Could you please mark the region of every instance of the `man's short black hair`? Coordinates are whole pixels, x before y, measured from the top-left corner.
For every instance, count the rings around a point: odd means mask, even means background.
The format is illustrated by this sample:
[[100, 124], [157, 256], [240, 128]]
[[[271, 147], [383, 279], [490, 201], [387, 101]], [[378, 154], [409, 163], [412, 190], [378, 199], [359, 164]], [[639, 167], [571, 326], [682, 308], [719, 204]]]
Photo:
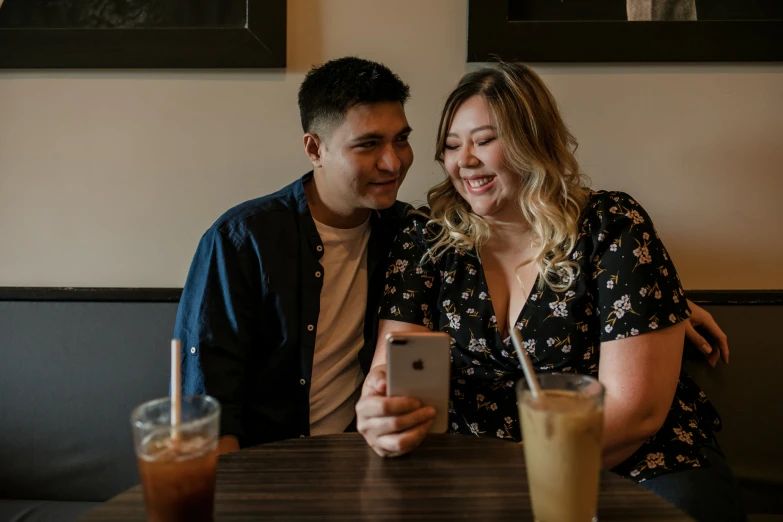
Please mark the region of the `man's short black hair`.
[[312, 68], [307, 74], [299, 89], [298, 100], [303, 131], [316, 133], [329, 125], [341, 123], [347, 110], [356, 105], [383, 102], [400, 102], [403, 106], [409, 97], [409, 86], [402, 82], [398, 76], [382, 64], [355, 57], [345, 57], [329, 61], [320, 66]]

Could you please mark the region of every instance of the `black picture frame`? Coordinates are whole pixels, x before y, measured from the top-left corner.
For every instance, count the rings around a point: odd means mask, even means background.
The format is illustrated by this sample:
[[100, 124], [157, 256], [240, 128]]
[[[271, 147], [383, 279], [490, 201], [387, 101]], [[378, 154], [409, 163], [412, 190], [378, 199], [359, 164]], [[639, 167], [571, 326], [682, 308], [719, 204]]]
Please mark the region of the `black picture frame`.
[[521, 0], [469, 0], [467, 62], [488, 62], [499, 58], [506, 61], [539, 62], [694, 62], [783, 61], [783, 20], [743, 20], [654, 22], [634, 21], [509, 21], [509, 1], [525, 1]]
[[236, 25], [216, 27], [202, 26], [198, 27], [98, 29], [79, 28], [67, 29], [43, 28], [0, 28], [0, 68], [28, 69], [33, 68], [284, 68], [286, 64], [286, 0], [246, 0], [245, 19]]

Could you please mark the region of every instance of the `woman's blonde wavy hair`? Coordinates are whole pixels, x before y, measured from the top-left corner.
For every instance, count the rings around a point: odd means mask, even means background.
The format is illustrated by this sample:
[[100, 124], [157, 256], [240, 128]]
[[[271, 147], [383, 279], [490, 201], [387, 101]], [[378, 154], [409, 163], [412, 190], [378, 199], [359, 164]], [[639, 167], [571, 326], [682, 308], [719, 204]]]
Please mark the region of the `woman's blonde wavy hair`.
[[[578, 145], [562, 119], [553, 96], [538, 75], [524, 64], [500, 63], [495, 66], [480, 69], [466, 74], [446, 101], [440, 120], [435, 159], [443, 166], [446, 139], [455, 113], [464, 102], [477, 95], [486, 100], [508, 168], [522, 177], [518, 200], [522, 215], [529, 224], [534, 235], [533, 253], [517, 267], [535, 263], [539, 274], [539, 291], [545, 284], [557, 292], [569, 288], [578, 274], [578, 265], [567, 257], [577, 242], [579, 231], [579, 217], [589, 198], [588, 180], [580, 171], [574, 155]], [[451, 249], [473, 250], [478, 254], [491, 235], [491, 228], [487, 221], [473, 213], [448, 177], [430, 189], [427, 196], [430, 212], [430, 224], [437, 233], [428, 253], [436, 259]]]

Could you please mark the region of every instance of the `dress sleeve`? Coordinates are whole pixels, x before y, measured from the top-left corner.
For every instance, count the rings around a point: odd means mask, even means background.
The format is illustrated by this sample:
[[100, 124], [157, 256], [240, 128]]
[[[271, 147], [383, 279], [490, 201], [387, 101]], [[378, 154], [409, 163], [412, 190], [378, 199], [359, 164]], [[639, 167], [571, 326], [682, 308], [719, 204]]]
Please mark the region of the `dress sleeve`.
[[403, 227], [394, 240], [388, 259], [388, 265], [385, 272], [385, 284], [379, 310], [379, 319], [390, 320], [425, 326], [435, 330], [438, 326], [437, 296], [439, 291], [441, 275], [438, 269], [438, 261], [431, 259], [428, 255], [428, 238], [434, 234], [426, 226], [427, 218], [419, 213], [426, 213], [428, 209], [421, 209], [406, 218]]
[[645, 333], [675, 324], [688, 318], [690, 313], [676, 270], [646, 211], [630, 195], [619, 192], [604, 192], [595, 194], [591, 203], [590, 218], [595, 225], [590, 228], [594, 246], [593, 259], [593, 278], [596, 285], [598, 312], [602, 329], [601, 341], [605, 342]]

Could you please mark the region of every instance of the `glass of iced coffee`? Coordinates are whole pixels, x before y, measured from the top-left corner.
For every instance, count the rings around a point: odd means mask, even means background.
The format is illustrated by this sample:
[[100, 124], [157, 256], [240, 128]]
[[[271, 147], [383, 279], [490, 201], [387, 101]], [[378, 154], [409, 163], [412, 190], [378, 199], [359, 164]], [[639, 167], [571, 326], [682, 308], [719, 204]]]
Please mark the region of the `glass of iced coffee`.
[[541, 395], [536, 400], [523, 379], [516, 385], [529, 487], [534, 515], [538, 522], [590, 522], [596, 520], [602, 445], [604, 388], [596, 379], [586, 375], [552, 373], [537, 375], [541, 389]]
[[215, 483], [219, 429], [220, 405], [214, 398], [203, 395], [182, 397], [179, 423], [172, 427], [172, 403], [170, 398], [157, 399], [138, 406], [131, 415], [135, 449], [145, 501], [147, 517], [150, 522], [213, 522]]

